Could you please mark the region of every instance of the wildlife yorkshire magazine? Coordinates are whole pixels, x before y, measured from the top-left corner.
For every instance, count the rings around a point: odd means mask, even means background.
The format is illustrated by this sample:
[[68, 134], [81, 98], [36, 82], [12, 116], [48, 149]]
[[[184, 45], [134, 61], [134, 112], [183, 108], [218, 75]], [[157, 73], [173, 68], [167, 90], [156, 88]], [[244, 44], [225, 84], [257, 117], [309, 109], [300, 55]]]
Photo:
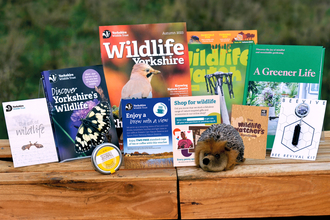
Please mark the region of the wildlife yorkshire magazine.
[[103, 68], [101, 64], [95, 66], [88, 66], [44, 71], [41, 73], [43, 82], [44, 89], [54, 133], [55, 141], [60, 161], [70, 160], [79, 158], [90, 157], [95, 147], [104, 142], [109, 142], [119, 147], [118, 139], [111, 110], [107, 89], [103, 73]]
[[[154, 98], [167, 97], [190, 96], [191, 92], [187, 41], [186, 24], [184, 23], [167, 23], [149, 24], [127, 25], [103, 26], [99, 26], [100, 48], [104, 72], [116, 125], [118, 136], [122, 136], [122, 118], [120, 104], [122, 99]], [[120, 143], [122, 144], [122, 138], [119, 139]], [[119, 148], [123, 149], [122, 145]]]

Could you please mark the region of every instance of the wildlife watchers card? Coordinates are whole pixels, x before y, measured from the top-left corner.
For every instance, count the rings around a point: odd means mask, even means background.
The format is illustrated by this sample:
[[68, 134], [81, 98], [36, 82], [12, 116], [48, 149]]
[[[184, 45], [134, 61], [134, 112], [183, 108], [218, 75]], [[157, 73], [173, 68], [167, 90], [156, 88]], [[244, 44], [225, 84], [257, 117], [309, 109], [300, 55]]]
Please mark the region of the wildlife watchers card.
[[266, 153], [267, 137], [268, 121], [269, 107], [251, 106], [237, 105], [233, 105], [232, 107], [231, 124], [240, 134], [242, 138], [245, 148], [244, 153], [244, 157], [246, 158], [261, 159], [265, 159]]
[[120, 103], [122, 99], [169, 97], [187, 96], [191, 95], [189, 64], [186, 27], [186, 23], [160, 23], [158, 24], [120, 25], [110, 26], [99, 26], [99, 32], [101, 56], [110, 99], [112, 105], [118, 136], [122, 138], [122, 127]]
[[47, 103], [45, 98], [41, 98], [37, 99], [7, 102], [2, 102], [3, 106], [5, 118], [9, 139], [10, 147], [13, 159], [14, 167], [19, 167], [39, 164], [53, 162], [57, 162], [58, 160], [54, 138], [51, 124], [48, 112]]
[[213, 124], [220, 124], [220, 107], [219, 96], [215, 95], [211, 96], [200, 96], [178, 97], [122, 100], [123, 118], [124, 158], [125, 164], [125, 168], [144, 168], [163, 167], [182, 166], [194, 166], [194, 152], [195, 146], [201, 133]]

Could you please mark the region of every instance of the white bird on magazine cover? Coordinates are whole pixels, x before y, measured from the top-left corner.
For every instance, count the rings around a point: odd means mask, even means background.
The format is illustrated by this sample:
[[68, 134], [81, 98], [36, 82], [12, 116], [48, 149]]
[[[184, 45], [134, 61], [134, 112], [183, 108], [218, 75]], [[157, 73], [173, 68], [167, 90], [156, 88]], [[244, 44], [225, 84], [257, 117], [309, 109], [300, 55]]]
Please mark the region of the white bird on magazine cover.
[[142, 63], [138, 63], [133, 66], [131, 73], [130, 79], [124, 86], [121, 93], [121, 99], [143, 98], [151, 98], [152, 96], [152, 87], [150, 83], [153, 76], [160, 73], [160, 71], [156, 70], [155, 70], [147, 64]]
[[[154, 69], [147, 64], [143, 63], [138, 63], [133, 66], [130, 77], [129, 81], [126, 83], [122, 89], [121, 95], [121, 99], [131, 99], [148, 98], [152, 98], [152, 91], [151, 80], [154, 74], [155, 75], [161, 73], [160, 71]], [[121, 108], [119, 112], [119, 113], [121, 117]]]

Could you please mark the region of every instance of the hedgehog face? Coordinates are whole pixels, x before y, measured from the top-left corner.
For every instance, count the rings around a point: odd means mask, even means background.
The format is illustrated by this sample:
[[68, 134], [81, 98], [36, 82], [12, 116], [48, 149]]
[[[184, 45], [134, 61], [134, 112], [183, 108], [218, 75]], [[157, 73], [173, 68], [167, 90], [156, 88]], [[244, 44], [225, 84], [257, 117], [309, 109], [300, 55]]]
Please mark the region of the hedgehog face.
[[205, 151], [201, 150], [199, 155], [200, 161], [199, 166], [205, 171], [223, 171], [225, 168], [227, 164], [228, 158], [225, 152], [220, 152], [216, 154], [215, 155], [208, 151]]
[[227, 147], [227, 141], [216, 141], [213, 139], [208, 139], [210, 140], [202, 141], [198, 142], [195, 152], [195, 161], [196, 165], [201, 167], [205, 171], [220, 171], [233, 169], [236, 164], [237, 164], [236, 160], [239, 153], [238, 151]]

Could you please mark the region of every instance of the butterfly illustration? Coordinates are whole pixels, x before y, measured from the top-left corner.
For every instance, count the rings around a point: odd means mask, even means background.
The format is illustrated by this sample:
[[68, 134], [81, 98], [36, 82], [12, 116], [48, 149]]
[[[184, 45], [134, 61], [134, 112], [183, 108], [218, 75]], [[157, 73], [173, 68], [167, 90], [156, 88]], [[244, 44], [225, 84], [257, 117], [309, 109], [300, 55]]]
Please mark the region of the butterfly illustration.
[[30, 144], [24, 145], [22, 146], [22, 150], [26, 150], [26, 149], [30, 150], [31, 146], [35, 146], [37, 148], [43, 148], [43, 145], [42, 144], [38, 144], [36, 141], [33, 145], [30, 140], [29, 143]]
[[85, 118], [81, 119], [82, 122], [78, 129], [78, 131], [75, 140], [75, 149], [77, 153], [83, 153], [89, 151], [92, 147], [100, 144], [104, 142], [104, 136], [109, 130], [111, 125], [110, 122], [110, 105], [106, 102], [102, 102], [97, 105], [91, 109]]

